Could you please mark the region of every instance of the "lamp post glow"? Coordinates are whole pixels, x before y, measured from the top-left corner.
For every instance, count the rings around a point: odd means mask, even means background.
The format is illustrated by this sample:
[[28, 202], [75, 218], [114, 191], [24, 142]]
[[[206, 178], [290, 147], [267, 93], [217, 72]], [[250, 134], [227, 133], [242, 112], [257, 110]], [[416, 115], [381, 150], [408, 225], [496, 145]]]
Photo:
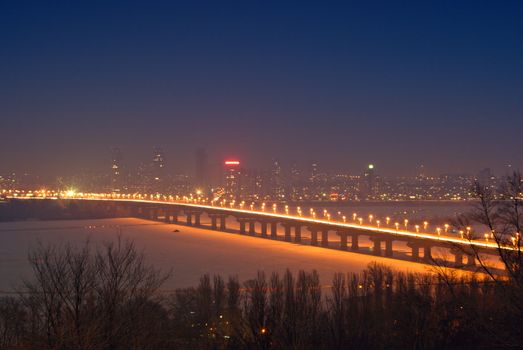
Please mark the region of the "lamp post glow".
[[394, 223], [396, 230], [399, 230], [399, 226], [400, 226], [399, 222], [395, 222], [395, 225]]
[[404, 219], [404, 225], [406, 231], [407, 229], [409, 220], [408, 219]]

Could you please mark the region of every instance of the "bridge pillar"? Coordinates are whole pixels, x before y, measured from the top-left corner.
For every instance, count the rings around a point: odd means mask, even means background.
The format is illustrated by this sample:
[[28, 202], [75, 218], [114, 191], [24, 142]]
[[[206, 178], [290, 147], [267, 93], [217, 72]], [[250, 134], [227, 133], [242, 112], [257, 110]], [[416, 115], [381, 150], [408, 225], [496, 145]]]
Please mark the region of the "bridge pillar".
[[426, 262], [432, 262], [431, 247], [431, 246], [427, 244], [423, 246], [424, 252], [423, 260]]
[[344, 231], [338, 231], [337, 233], [340, 237], [340, 249], [345, 250], [347, 250], [348, 236], [348, 232]]
[[351, 236], [351, 250], [355, 251], [359, 250], [358, 238], [359, 238], [358, 234], [354, 233], [352, 233]]
[[194, 225], [197, 226], [201, 226], [201, 220], [200, 222], [201, 214], [200, 212], [195, 212], [194, 215], [195, 220], [194, 221]]
[[393, 243], [392, 239], [385, 239], [385, 256], [390, 257], [394, 256], [393, 255]]
[[178, 215], [179, 215], [178, 211], [174, 211], [170, 214], [172, 215], [172, 219], [171, 222], [174, 223], [178, 223]]
[[463, 254], [459, 253], [460, 254], [455, 254], [455, 264], [459, 266], [462, 266], [463, 264]]
[[226, 229], [226, 215], [222, 215], [220, 218], [220, 229], [221, 231], [225, 231]]
[[192, 224], [192, 213], [186, 213], [186, 224], [190, 226], [192, 226], [193, 222]]
[[291, 242], [291, 226], [292, 225], [286, 224], [284, 226], [285, 237], [285, 241]]
[[169, 211], [165, 211], [164, 222], [167, 223], [171, 223], [171, 213]]
[[217, 228], [217, 217], [213, 215], [211, 217], [211, 225], [212, 229], [216, 230]]
[[301, 227], [300, 225], [296, 225], [295, 228], [295, 234], [294, 241], [297, 243], [301, 243]]
[[413, 242], [410, 242], [406, 245], [412, 249], [411, 257], [412, 261], [419, 261], [419, 246], [418, 244]]
[[156, 221], [157, 219], [157, 210], [155, 209], [150, 209], [149, 214], [149, 219], [152, 220]]
[[267, 237], [267, 223], [266, 221], [262, 221], [261, 224], [261, 236], [263, 237]]
[[249, 221], [249, 234], [254, 235], [256, 234], [255, 230], [255, 226], [256, 222], [254, 220], [250, 220], [252, 221]]
[[279, 223], [275, 222], [271, 222], [271, 239], [277, 239], [277, 224]]
[[327, 247], [329, 245], [328, 238], [328, 234], [329, 230], [328, 229], [324, 229], [321, 231], [322, 239], [321, 237], [322, 245], [322, 246]]
[[373, 242], [373, 246], [372, 250], [374, 255], [381, 255], [381, 244], [382, 240], [380, 238], [372, 237], [371, 240]]
[[243, 220], [238, 219], [240, 226], [240, 234], [245, 234], [245, 221]]
[[472, 253], [468, 253], [467, 255], [466, 253], [467, 258], [466, 265], [467, 266], [471, 267], [476, 265], [475, 256], [476, 255]]
[[318, 229], [309, 227], [309, 230], [311, 234], [311, 245], [316, 246], [318, 245]]
[[455, 248], [455, 247], [449, 251], [455, 257], [454, 262], [456, 267], [462, 267], [463, 265], [463, 251], [458, 248]]

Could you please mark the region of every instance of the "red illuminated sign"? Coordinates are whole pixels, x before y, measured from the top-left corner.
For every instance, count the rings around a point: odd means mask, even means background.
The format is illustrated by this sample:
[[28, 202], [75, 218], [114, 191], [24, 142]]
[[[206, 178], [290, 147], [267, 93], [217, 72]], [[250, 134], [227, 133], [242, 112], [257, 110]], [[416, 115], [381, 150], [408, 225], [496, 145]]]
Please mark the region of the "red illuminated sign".
[[226, 160], [225, 163], [225, 165], [239, 165], [240, 163], [239, 161], [235, 160]]

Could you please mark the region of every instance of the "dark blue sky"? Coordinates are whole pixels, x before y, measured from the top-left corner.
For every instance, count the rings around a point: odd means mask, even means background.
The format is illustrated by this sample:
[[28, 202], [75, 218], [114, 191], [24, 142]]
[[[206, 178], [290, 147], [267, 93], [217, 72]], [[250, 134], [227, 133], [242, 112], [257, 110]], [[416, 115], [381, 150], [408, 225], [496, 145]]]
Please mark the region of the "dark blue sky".
[[211, 159], [239, 156], [248, 167], [266, 166], [272, 157], [278, 156], [284, 163], [317, 161], [325, 168], [359, 172], [370, 161], [384, 174], [412, 174], [422, 162], [431, 173], [452, 172], [474, 172], [487, 165], [499, 171], [507, 163], [522, 167], [523, 75], [523, 1], [342, 1], [338, 2], [274, 1], [142, 1], [45, 1], [27, 2], [22, 0], [0, 2], [0, 171], [21, 170], [51, 174], [107, 167], [112, 146], [121, 148], [127, 161], [134, 165], [151, 157], [153, 146], [163, 146], [172, 171], [191, 171], [196, 147], [206, 147]]

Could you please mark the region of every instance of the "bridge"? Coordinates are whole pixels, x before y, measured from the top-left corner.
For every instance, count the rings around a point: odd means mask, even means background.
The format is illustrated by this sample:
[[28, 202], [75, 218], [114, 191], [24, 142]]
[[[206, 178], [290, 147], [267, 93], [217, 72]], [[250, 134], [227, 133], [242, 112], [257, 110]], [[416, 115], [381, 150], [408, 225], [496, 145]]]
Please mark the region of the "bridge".
[[[499, 249], [516, 249], [510, 246], [500, 246], [495, 242], [473, 240], [437, 233], [420, 232], [418, 224], [415, 231], [400, 228], [398, 223], [382, 225], [378, 221], [373, 225], [363, 223], [361, 219], [348, 222], [344, 216], [342, 221], [331, 220], [330, 216], [320, 219], [313, 214], [309, 217], [303, 216], [300, 209], [296, 215], [291, 215], [287, 208], [285, 213], [278, 213], [275, 207], [267, 211], [264, 204], [260, 209], [254, 209], [254, 205], [244, 209], [244, 203], [235, 206], [233, 202], [228, 205], [214, 202], [207, 203], [194, 200], [177, 200], [171, 197], [134, 198], [130, 195], [87, 194], [69, 194], [69, 195], [50, 197], [11, 197], [11, 199], [26, 200], [44, 199], [82, 203], [94, 203], [115, 207], [132, 217], [175, 224], [181, 224], [226, 232], [230, 232], [231, 218], [235, 224], [235, 231], [241, 234], [296, 243], [354, 252], [367, 253], [390, 258], [398, 258], [395, 247], [398, 243], [408, 247], [409, 252], [405, 256], [408, 260], [431, 264], [436, 262], [433, 253], [435, 249], [442, 249], [449, 253], [451, 258], [444, 261], [447, 266], [461, 268], [473, 268], [477, 263], [478, 253], [499, 257]], [[363, 248], [360, 244], [362, 238], [371, 243], [370, 248]], [[329, 232], [334, 232], [338, 239], [329, 240]], [[306, 231], [308, 239], [303, 239]], [[201, 220], [205, 216], [207, 221]]]

